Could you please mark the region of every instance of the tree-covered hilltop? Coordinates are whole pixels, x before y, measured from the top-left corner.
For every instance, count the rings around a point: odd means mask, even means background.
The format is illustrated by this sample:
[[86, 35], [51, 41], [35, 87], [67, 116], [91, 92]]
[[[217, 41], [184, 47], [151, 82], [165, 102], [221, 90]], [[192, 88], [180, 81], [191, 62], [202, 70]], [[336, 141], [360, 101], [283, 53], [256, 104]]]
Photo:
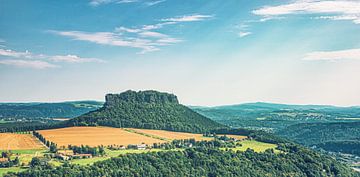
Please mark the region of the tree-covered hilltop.
[[12, 173], [4, 176], [8, 177], [17, 176], [21, 177], [34, 176], [104, 176], [200, 176], [207, 176], [211, 177], [220, 176], [246, 176], [250, 177], [277, 176], [292, 176], [296, 177], [309, 176], [313, 177], [328, 176], [338, 176], [355, 177], [360, 175], [344, 165], [327, 156], [321, 155], [315, 152], [293, 144], [283, 144], [279, 146], [283, 153], [275, 153], [271, 150], [268, 150], [263, 153], [257, 153], [252, 150], [248, 150], [244, 152], [225, 151], [212, 148], [192, 148], [181, 151], [168, 151], [137, 154], [129, 154], [96, 163], [90, 166], [83, 166], [67, 164], [59, 167], [45, 166], [36, 166], [27, 171], [21, 172], [17, 174]]
[[91, 112], [70, 120], [66, 123], [71, 126], [98, 126], [125, 127], [170, 130], [175, 131], [196, 132], [202, 133], [217, 128], [223, 128], [224, 126], [209, 119], [195, 112], [183, 105], [179, 104], [177, 97], [173, 94], [163, 93], [155, 91], [141, 91], [137, 92], [133, 91], [128, 91], [118, 94], [110, 94], [106, 95], [106, 101], [104, 105], [101, 109]]

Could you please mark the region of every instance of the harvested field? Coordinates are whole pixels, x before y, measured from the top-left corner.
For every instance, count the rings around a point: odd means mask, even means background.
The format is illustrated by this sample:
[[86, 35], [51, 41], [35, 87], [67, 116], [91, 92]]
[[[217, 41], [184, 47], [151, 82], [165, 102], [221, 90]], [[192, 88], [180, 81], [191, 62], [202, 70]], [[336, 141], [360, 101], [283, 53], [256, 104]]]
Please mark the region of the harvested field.
[[162, 130], [141, 129], [128, 128], [129, 130], [133, 130], [133, 131], [149, 135], [166, 139], [170, 140], [179, 139], [195, 139], [196, 141], [207, 140], [212, 140], [212, 138], [207, 137], [203, 137], [203, 135], [201, 134], [186, 133], [182, 132], [177, 132]]
[[6, 133], [0, 133], [0, 150], [18, 150], [37, 149], [44, 149], [45, 147], [41, 144], [39, 140], [34, 137], [33, 135], [29, 134], [24, 134]]
[[139, 134], [126, 131], [120, 128], [100, 127], [68, 127], [70, 128], [65, 128], [37, 131], [41, 134], [48, 140], [57, 144], [58, 147], [72, 145], [80, 146], [81, 145], [88, 145], [93, 147], [101, 145], [107, 146], [110, 145], [122, 145], [126, 146], [130, 144], [139, 144], [144, 143], [150, 145], [154, 143], [161, 143], [165, 142], [165, 141], [145, 136]]

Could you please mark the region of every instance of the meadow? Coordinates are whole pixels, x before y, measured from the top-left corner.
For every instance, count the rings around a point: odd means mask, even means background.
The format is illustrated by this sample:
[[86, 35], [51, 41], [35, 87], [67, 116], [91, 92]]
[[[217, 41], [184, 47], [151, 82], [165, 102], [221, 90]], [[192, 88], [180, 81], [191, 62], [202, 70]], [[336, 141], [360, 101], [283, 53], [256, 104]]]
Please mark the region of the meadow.
[[278, 146], [275, 144], [273, 144], [261, 142], [253, 140], [245, 140], [240, 143], [241, 145], [234, 148], [219, 148], [222, 150], [231, 149], [229, 150], [238, 151], [246, 151], [248, 149], [252, 149], [256, 152], [263, 152], [268, 149], [274, 149], [274, 151], [277, 152], [279, 151], [275, 149]]

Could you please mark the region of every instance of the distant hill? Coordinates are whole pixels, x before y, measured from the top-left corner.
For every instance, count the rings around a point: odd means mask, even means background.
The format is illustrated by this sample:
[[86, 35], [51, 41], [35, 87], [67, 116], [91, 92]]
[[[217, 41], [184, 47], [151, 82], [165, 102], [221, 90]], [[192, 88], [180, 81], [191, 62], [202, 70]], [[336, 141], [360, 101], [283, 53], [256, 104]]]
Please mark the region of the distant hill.
[[103, 104], [102, 102], [92, 101], [75, 101], [73, 102], [47, 103], [0, 103], [0, 119], [8, 119], [12, 120], [27, 119], [27, 120], [44, 118], [72, 118], [97, 109], [101, 107]]
[[190, 107], [195, 111], [216, 121], [233, 127], [244, 127], [254, 129], [265, 129], [271, 131], [276, 131], [291, 125], [299, 123], [335, 122], [353, 121], [360, 120], [360, 107], [340, 107], [324, 105], [289, 105], [258, 102], [256, 103], [250, 103], [235, 105], [231, 105], [212, 107]]
[[243, 104], [212, 107], [192, 107], [192, 109], [220, 123], [236, 128], [245, 128], [266, 130], [304, 145], [323, 149], [328, 151], [348, 153], [360, 155], [360, 148], [353, 147], [360, 147], [360, 107], [343, 107], [316, 105], [289, 105], [258, 102]]
[[72, 126], [92, 126], [99, 125], [103, 126], [122, 127], [147, 128], [148, 129], [160, 129], [176, 131], [195, 132], [204, 132], [213, 129], [226, 127], [209, 119], [193, 111], [185, 106], [180, 104], [176, 96], [172, 94], [165, 93], [154, 91], [141, 91], [137, 92], [133, 91], [127, 91], [119, 94], [110, 94], [106, 95], [106, 101], [103, 107], [99, 109], [70, 120], [66, 123]]
[[336, 152], [350, 153], [353, 154], [360, 155], [360, 121], [358, 122], [345, 122], [323, 123], [305, 123], [293, 125], [286, 128], [278, 132], [277, 134], [290, 139], [297, 142], [308, 146], [312, 146], [326, 150]]

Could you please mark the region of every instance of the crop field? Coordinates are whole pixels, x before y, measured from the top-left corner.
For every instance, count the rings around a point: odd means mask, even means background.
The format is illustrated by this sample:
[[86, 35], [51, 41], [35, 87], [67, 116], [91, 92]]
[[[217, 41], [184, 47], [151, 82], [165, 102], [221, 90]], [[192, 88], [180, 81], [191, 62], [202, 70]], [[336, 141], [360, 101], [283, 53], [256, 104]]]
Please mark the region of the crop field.
[[122, 145], [126, 146], [130, 144], [139, 144], [143, 143], [151, 145], [154, 143], [162, 143], [166, 141], [154, 138], [145, 136], [118, 128], [102, 127], [71, 127], [69, 128], [65, 128], [37, 131], [41, 134], [48, 140], [55, 143], [60, 147], [62, 146], [75, 145], [79, 146], [82, 145], [88, 145], [93, 147], [101, 145], [107, 146], [110, 145]]
[[24, 134], [6, 133], [0, 133], [0, 150], [18, 150], [37, 149], [43, 149], [45, 148], [41, 143], [40, 141], [36, 139], [33, 135], [29, 134]]
[[212, 140], [212, 138], [207, 137], [203, 137], [203, 135], [201, 134], [186, 133], [182, 132], [177, 132], [161, 130], [142, 129], [139, 129], [129, 128], [129, 130], [132, 130], [139, 133], [150, 135], [155, 137], [159, 137], [165, 139], [171, 140], [178, 139], [192, 139], [192, 138], [198, 141], [205, 140]]

